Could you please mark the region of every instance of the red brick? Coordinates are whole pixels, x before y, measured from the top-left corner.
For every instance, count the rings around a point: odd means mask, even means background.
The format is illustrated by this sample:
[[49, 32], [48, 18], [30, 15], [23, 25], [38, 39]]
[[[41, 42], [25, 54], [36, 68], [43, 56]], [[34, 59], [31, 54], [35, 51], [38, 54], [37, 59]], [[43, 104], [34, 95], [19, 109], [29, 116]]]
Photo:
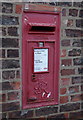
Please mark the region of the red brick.
[[69, 46], [70, 46], [70, 41], [71, 40], [65, 39], [61, 41], [61, 45], [66, 47]]
[[14, 11], [18, 14], [22, 13], [22, 5], [16, 5], [16, 10]]
[[60, 102], [61, 104], [69, 102], [68, 101], [68, 96], [61, 96], [60, 98]]
[[39, 5], [35, 4], [25, 4], [25, 8], [24, 9], [28, 7], [30, 10], [43, 11], [56, 11], [54, 10], [59, 11], [61, 11], [61, 8], [59, 7], [51, 6], [45, 5], [41, 5], [37, 4]]
[[[46, 120], [66, 120], [65, 117], [65, 115], [61, 113], [57, 114], [48, 116], [48, 119]], [[40, 119], [39, 118], [39, 120], [40, 120]]]
[[60, 62], [62, 62], [61, 65], [64, 66], [71, 66], [72, 64], [72, 59], [64, 59]]
[[81, 111], [76, 112], [75, 110], [75, 112], [71, 112], [69, 115], [69, 118], [73, 120], [74, 117], [74, 120], [83, 120], [82, 117], [83, 119], [83, 111], [79, 112]]
[[81, 95], [79, 94], [77, 95], [75, 95], [71, 96], [71, 102], [76, 102], [81, 100]]
[[69, 113], [64, 113], [64, 115], [66, 119], [69, 118]]
[[20, 98], [20, 93], [16, 91], [17, 92], [9, 92], [8, 95], [8, 100], [16, 100]]
[[13, 89], [16, 90], [20, 89], [20, 81], [16, 82], [12, 82], [10, 83]]
[[61, 69], [61, 74], [62, 76], [69, 75], [74, 75], [75, 73], [75, 69], [63, 69], [62, 71]]
[[2, 87], [3, 90], [16, 90], [20, 89], [20, 82], [19, 81], [17, 82], [3, 82]]
[[61, 51], [61, 57], [66, 57], [66, 50], [64, 49], [62, 50]]
[[66, 88], [61, 88], [60, 90], [60, 94], [66, 94], [67, 90]]
[[63, 86], [68, 85], [66, 86], [70, 85], [70, 78], [62, 78], [60, 84], [61, 82], [61, 86]]

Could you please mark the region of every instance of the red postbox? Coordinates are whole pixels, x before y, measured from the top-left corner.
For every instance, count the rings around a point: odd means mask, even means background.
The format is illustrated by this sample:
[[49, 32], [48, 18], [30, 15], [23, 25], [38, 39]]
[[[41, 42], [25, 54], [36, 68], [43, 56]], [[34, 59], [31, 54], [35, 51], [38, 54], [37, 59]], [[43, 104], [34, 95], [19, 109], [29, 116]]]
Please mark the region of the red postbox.
[[58, 104], [58, 89], [59, 71], [59, 58], [60, 54], [59, 49], [60, 42], [59, 38], [60, 34], [60, 16], [59, 12], [50, 12], [32, 11], [28, 11], [23, 13], [23, 23], [22, 27], [23, 31], [22, 30], [23, 38], [22, 44], [23, 48], [22, 55], [23, 56], [22, 61], [22, 69], [23, 87], [23, 108], [29, 108], [45, 106], [49, 105], [53, 105]]

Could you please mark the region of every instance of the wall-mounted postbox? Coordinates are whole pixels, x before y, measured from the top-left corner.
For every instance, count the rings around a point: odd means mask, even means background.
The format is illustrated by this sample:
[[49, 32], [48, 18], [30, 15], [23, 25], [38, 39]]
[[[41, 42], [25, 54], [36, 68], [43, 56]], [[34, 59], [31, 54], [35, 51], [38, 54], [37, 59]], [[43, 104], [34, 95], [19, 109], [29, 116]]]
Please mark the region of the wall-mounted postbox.
[[22, 32], [23, 36], [22, 49], [23, 49], [22, 53], [23, 58], [22, 59], [22, 68], [23, 86], [23, 108], [29, 108], [45, 106], [49, 105], [53, 105], [58, 104], [58, 88], [59, 70], [59, 46], [60, 20], [60, 16], [58, 12], [42, 12], [34, 11], [36, 12], [30, 11], [23, 13], [23, 21]]

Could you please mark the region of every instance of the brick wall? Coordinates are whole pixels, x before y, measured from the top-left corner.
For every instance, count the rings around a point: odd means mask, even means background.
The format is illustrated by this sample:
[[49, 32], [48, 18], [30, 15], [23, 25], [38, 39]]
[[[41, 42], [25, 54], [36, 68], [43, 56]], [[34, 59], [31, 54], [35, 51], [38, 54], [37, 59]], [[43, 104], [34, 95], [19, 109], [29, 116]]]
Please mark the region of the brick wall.
[[83, 101], [82, 103], [83, 97], [83, 57], [82, 59], [83, 51], [83, 38], [82, 40], [83, 35], [83, 31], [82, 26], [83, 28], [83, 22], [82, 20], [83, 16], [83, 12], [82, 8], [83, 4], [79, 2], [77, 3], [73, 3], [69, 2], [65, 3], [64, 2], [60, 3], [61, 2], [54, 3], [52, 2], [48, 3], [43, 3], [52, 6], [60, 6], [62, 10], [61, 15], [61, 26], [60, 49], [61, 53], [60, 62], [60, 67], [59, 88], [59, 104], [57, 105], [39, 108], [30, 109], [22, 110], [22, 67], [21, 63], [22, 53], [22, 21], [21, 23], [22, 17], [23, 3], [1, 3], [0, 8], [1, 8], [0, 13], [2, 12], [2, 19], [0, 16], [0, 87], [2, 81], [2, 88], [3, 92], [0, 92], [0, 107], [2, 103], [2, 111], [3, 113], [0, 112], [0, 116], [1, 114], [3, 118], [25, 118], [29, 119], [34, 118], [38, 118], [38, 120], [52, 120], [52, 118], [60, 119], [63, 118], [64, 120], [67, 118], [72, 118], [75, 120], [78, 118], [83, 118], [82, 112], [83, 110]]

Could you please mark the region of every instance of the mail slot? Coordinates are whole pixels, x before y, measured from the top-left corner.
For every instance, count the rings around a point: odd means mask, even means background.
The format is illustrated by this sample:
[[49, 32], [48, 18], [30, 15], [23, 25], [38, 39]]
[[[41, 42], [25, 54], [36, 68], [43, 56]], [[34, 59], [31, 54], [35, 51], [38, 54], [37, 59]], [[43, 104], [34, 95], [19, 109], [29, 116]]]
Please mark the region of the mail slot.
[[59, 58], [60, 54], [59, 49], [60, 42], [59, 38], [60, 34], [60, 16], [59, 12], [46, 12], [30, 11], [26, 11], [28, 12], [23, 12], [22, 27], [22, 69], [23, 86], [22, 88], [23, 92], [22, 97], [23, 109], [28, 108], [38, 107], [52, 105], [58, 104], [58, 100], [59, 76]]

